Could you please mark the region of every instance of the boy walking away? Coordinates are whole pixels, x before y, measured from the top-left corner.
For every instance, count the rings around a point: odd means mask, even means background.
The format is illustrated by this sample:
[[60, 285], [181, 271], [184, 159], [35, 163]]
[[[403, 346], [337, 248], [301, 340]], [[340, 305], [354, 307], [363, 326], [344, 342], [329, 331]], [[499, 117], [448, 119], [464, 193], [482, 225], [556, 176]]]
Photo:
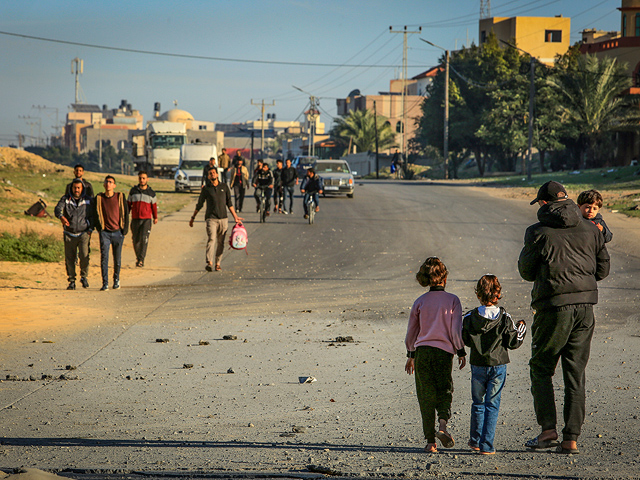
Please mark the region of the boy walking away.
[[76, 257], [79, 258], [82, 288], [89, 288], [88, 278], [89, 261], [92, 211], [91, 199], [85, 195], [83, 181], [77, 177], [71, 184], [71, 193], [63, 195], [54, 209], [55, 216], [60, 219], [63, 226], [64, 234], [65, 262], [69, 285], [66, 290], [76, 290]]
[[95, 201], [95, 218], [94, 223], [100, 235], [101, 266], [102, 282], [101, 292], [108, 290], [108, 278], [109, 246], [112, 248], [114, 264], [113, 273], [113, 289], [120, 289], [119, 277], [121, 266], [121, 254], [124, 238], [128, 232], [129, 220], [129, 211], [125, 193], [115, 192], [116, 182], [113, 176], [107, 175], [104, 182], [104, 192], [97, 195]]
[[131, 226], [133, 246], [136, 256], [136, 267], [143, 267], [146, 255], [151, 226], [158, 223], [156, 194], [148, 184], [148, 175], [146, 171], [138, 171], [139, 184], [131, 188], [128, 200], [128, 204], [131, 214]]
[[577, 199], [577, 203], [582, 213], [583, 217], [589, 220], [597, 226], [604, 236], [605, 243], [611, 242], [613, 235], [607, 226], [599, 212], [603, 204], [603, 198], [599, 191], [593, 189], [580, 193]]
[[[422, 418], [423, 430], [427, 443], [425, 453], [437, 453], [436, 436], [441, 442], [444, 448], [452, 448], [455, 443], [453, 438], [447, 431], [447, 423], [451, 416], [451, 408], [453, 388], [452, 370], [454, 353], [457, 357], [460, 370], [466, 365], [464, 345], [462, 338], [462, 318], [461, 303], [457, 296], [444, 291], [448, 273], [446, 266], [436, 257], [430, 257], [425, 260], [416, 276], [418, 283], [430, 289], [416, 300], [411, 310], [405, 342], [408, 359], [404, 369], [409, 375], [415, 372], [416, 390]], [[436, 411], [438, 415], [439, 429], [435, 431]]]
[[471, 449], [485, 455], [495, 454], [494, 440], [502, 390], [506, 379], [506, 365], [509, 361], [508, 349], [520, 348], [527, 330], [524, 321], [514, 323], [510, 315], [502, 308], [496, 306], [501, 296], [501, 285], [495, 275], [484, 275], [478, 280], [475, 291], [481, 305], [467, 313], [463, 318], [462, 339], [470, 349], [470, 364], [472, 373], [471, 384], [472, 401], [469, 445]]

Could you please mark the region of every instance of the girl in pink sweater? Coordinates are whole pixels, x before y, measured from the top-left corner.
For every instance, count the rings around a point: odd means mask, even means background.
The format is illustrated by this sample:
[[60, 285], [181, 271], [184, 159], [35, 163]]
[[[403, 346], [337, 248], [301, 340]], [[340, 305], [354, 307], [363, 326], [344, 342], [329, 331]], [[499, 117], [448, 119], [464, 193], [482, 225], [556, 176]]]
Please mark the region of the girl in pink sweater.
[[[454, 440], [446, 428], [450, 417], [453, 387], [452, 370], [454, 354], [457, 354], [460, 370], [466, 365], [464, 345], [462, 338], [462, 310], [460, 301], [457, 296], [444, 291], [448, 273], [446, 266], [436, 257], [430, 257], [425, 260], [416, 276], [418, 283], [424, 287], [429, 287], [429, 291], [420, 296], [415, 302], [411, 311], [405, 341], [408, 359], [404, 368], [409, 375], [415, 372], [416, 390], [422, 418], [423, 430], [427, 443], [425, 449], [426, 453], [437, 453], [436, 436], [441, 442], [444, 448], [454, 447]], [[438, 415], [439, 429], [435, 431], [436, 410]]]

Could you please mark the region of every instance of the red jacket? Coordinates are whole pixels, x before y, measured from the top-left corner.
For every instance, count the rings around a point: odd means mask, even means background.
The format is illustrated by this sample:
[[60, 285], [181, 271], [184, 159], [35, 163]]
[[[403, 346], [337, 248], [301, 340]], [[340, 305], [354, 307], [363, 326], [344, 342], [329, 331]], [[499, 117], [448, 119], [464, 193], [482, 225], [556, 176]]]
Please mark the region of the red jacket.
[[144, 190], [139, 187], [139, 184], [131, 188], [128, 203], [132, 219], [157, 219], [157, 206], [156, 195], [152, 188], [149, 186]]

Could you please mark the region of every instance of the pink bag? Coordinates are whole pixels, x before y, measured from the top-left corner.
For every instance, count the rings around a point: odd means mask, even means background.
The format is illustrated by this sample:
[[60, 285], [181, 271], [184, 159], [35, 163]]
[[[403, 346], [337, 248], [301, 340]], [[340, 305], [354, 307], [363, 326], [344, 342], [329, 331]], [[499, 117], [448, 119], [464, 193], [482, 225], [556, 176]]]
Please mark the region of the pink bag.
[[230, 247], [236, 250], [244, 250], [248, 254], [246, 250], [248, 239], [247, 232], [245, 228], [242, 224], [235, 224], [231, 231], [229, 242]]

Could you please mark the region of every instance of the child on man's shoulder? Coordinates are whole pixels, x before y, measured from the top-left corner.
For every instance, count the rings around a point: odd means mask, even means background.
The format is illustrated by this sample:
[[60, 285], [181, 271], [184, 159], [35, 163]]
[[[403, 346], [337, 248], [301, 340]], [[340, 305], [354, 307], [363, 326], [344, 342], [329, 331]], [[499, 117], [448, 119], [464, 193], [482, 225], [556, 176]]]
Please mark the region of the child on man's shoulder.
[[593, 189], [580, 193], [577, 199], [577, 203], [582, 213], [583, 217], [589, 220], [597, 226], [604, 236], [605, 244], [611, 241], [613, 236], [612, 232], [607, 226], [602, 216], [599, 212], [603, 204], [603, 198], [599, 191]]

